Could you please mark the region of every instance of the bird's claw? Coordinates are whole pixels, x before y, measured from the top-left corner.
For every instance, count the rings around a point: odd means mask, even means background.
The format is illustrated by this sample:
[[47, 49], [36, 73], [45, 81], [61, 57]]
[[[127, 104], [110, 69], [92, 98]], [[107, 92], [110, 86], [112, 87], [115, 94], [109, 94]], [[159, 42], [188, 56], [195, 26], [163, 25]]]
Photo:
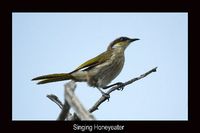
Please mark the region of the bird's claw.
[[97, 88], [101, 93], [103, 97], [106, 97], [104, 98], [108, 99], [109, 102], [110, 95], [107, 93], [103, 91], [99, 88]]
[[117, 82], [116, 85], [120, 87], [116, 90], [121, 90], [121, 92], [124, 88], [124, 83], [120, 82]]
[[109, 101], [110, 95], [107, 93], [103, 92], [102, 95], [103, 96]]

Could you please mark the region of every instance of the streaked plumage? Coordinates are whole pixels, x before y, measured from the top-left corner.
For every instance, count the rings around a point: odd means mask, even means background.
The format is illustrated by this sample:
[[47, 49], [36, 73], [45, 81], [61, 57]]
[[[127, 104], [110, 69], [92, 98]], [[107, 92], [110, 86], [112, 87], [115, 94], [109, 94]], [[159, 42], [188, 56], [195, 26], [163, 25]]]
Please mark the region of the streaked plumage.
[[124, 52], [126, 48], [130, 43], [140, 39], [132, 39], [125, 37], [122, 37], [118, 38], [112, 42], [111, 42], [106, 51], [82, 64], [73, 71], [69, 73], [51, 74], [37, 77], [31, 80], [41, 80], [37, 83], [39, 84], [43, 84], [47, 83], [60, 81], [67, 80], [71, 79], [77, 82], [87, 82], [89, 86], [100, 88], [106, 87], [114, 78], [116, 78], [121, 71], [123, 67], [125, 59], [124, 56]]

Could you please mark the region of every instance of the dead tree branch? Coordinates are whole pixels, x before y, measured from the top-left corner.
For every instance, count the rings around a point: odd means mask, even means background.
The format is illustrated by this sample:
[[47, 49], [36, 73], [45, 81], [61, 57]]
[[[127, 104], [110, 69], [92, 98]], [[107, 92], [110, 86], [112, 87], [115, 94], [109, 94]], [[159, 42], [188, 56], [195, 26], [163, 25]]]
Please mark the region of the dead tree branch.
[[[154, 68], [147, 72], [143, 74], [138, 77], [132, 79], [126, 82], [122, 83], [119, 85], [113, 87], [106, 92], [108, 94], [109, 94], [114, 91], [117, 90], [119, 90], [121, 88], [123, 89], [124, 87], [132, 83], [145, 77], [151, 73], [154, 72], [156, 72], [157, 68], [156, 66], [155, 68]], [[101, 104], [109, 98], [103, 95], [101, 97], [89, 110], [90, 113], [95, 112], [93, 111], [98, 110], [98, 108], [100, 105]]]
[[[50, 94], [52, 95], [47, 95], [48, 98], [55, 103], [61, 108], [61, 111], [57, 119], [57, 120], [61, 121], [66, 119], [69, 120], [93, 120], [95, 119], [94, 116], [89, 113], [83, 106], [79, 100], [75, 95], [74, 92], [76, 85], [74, 81], [71, 81], [66, 84], [65, 83], [64, 94], [64, 104], [62, 104], [62, 103], [56, 95]], [[71, 115], [69, 112], [71, 106], [75, 110], [75, 114], [74, 112], [73, 116], [69, 116]]]
[[70, 107], [70, 106], [66, 100], [65, 100], [63, 105], [62, 103], [56, 95], [52, 94], [46, 96], [48, 97], [48, 98], [55, 103], [61, 108], [61, 111], [57, 119], [59, 121], [63, 121], [68, 118]]
[[50, 99], [50, 100], [54, 102], [62, 109], [63, 108], [63, 104], [62, 103], [56, 95], [52, 94], [46, 96]]
[[68, 103], [74, 110], [78, 116], [81, 120], [95, 120], [94, 116], [86, 110], [79, 100], [74, 93], [74, 88], [75, 90], [76, 85], [74, 81], [72, 81], [68, 82], [65, 86], [65, 99]]
[[[83, 106], [77, 97], [75, 96], [74, 91], [76, 87], [76, 85], [74, 81], [71, 81], [66, 84], [65, 85], [65, 90], [64, 88], [65, 93], [64, 98], [65, 96], [65, 100], [64, 105], [58, 98], [58, 97], [52, 94], [51, 95], [47, 95], [47, 97], [58, 105], [61, 109], [61, 111], [57, 120], [66, 120], [64, 119], [71, 120], [95, 120], [94, 116], [91, 113], [97, 110], [98, 110], [98, 108], [102, 103], [108, 99], [110, 98], [108, 96], [102, 95], [100, 99], [87, 111]], [[157, 66], [149, 71], [143, 74], [138, 77], [132, 79], [126, 82], [118, 84], [110, 89], [106, 92], [109, 96], [113, 91], [118, 90], [123, 90], [125, 86], [129, 85], [130, 84], [145, 77], [153, 72], [156, 72], [157, 68]], [[75, 111], [75, 112], [71, 117], [69, 112], [71, 106]]]
[[70, 110], [70, 106], [67, 101], [65, 101], [62, 109], [61, 110], [61, 111], [57, 119], [57, 121], [63, 121], [68, 118], [68, 115], [70, 115], [69, 110]]

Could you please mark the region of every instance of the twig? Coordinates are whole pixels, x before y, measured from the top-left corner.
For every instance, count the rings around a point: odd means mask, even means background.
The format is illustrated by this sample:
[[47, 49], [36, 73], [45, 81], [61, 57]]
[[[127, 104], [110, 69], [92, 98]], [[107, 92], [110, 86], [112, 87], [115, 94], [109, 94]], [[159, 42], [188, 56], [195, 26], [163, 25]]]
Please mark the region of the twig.
[[[147, 76], [148, 75], [153, 72], [156, 72], [157, 67], [154, 68], [147, 72], [143, 74], [138, 77], [132, 79], [119, 85], [113, 87], [106, 92], [108, 94], [109, 94], [114, 91], [116, 90], [120, 90], [118, 89], [123, 88], [128, 85]], [[90, 114], [91, 113], [97, 110], [98, 110], [98, 108], [100, 105], [101, 104], [109, 98], [107, 97], [103, 95], [102, 95], [100, 99], [89, 109]]]
[[68, 103], [74, 110], [78, 116], [81, 120], [95, 120], [94, 116], [87, 111], [81, 103], [74, 93], [74, 88], [75, 90], [76, 85], [74, 81], [72, 81], [68, 82], [65, 86], [65, 93], [66, 97], [65, 98], [67, 99], [65, 99]]
[[63, 107], [57, 119], [57, 121], [64, 121], [67, 117], [68, 119], [68, 116], [70, 113], [69, 114], [70, 106], [66, 100], [65, 101]]
[[68, 103], [67, 102], [67, 101], [64, 102], [64, 106], [62, 103], [56, 95], [52, 94], [46, 96], [48, 97], [48, 98], [55, 103], [61, 108], [61, 111], [57, 119], [58, 120], [65, 120], [69, 114], [70, 107]]
[[69, 117], [68, 116], [68, 120], [75, 121], [81, 121], [81, 120], [74, 111], [74, 114]]
[[[56, 95], [50, 94], [52, 95], [47, 95], [47, 97], [58, 105], [61, 109], [61, 111], [57, 120], [66, 120], [64, 119], [71, 120], [95, 120], [94, 115], [93, 117], [90, 113], [95, 112], [93, 111], [97, 110], [100, 105], [101, 104], [109, 98], [103, 95], [102, 96], [89, 110], [89, 112], [86, 110], [75, 95], [74, 92], [76, 85], [74, 81], [71, 81], [65, 85], [65, 90], [64, 88], [65, 94], [64, 96], [65, 98], [64, 106], [62, 103], [58, 98]], [[123, 89], [126, 86], [132, 83], [145, 77], [151, 73], [154, 72], [156, 72], [157, 68], [158, 67], [156, 67], [151, 70], [143, 74], [138, 77], [132, 79], [126, 82], [120, 84], [109, 89], [106, 93], [109, 94], [112, 92], [121, 88]], [[70, 107], [73, 107], [75, 111], [75, 112], [71, 117], [69, 111]]]
[[62, 103], [56, 95], [52, 94], [46, 96], [50, 99], [50, 100], [54, 102], [62, 109], [63, 108], [63, 104]]

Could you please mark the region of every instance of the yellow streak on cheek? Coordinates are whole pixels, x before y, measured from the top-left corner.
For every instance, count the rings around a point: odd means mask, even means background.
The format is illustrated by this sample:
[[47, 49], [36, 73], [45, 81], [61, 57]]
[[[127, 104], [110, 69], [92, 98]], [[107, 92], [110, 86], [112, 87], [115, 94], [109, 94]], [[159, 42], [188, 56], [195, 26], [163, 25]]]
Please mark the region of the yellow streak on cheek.
[[122, 46], [123, 43], [121, 42], [117, 43], [116, 42], [115, 46]]
[[125, 46], [128, 45], [128, 42], [119, 42], [115, 44], [115, 47]]

